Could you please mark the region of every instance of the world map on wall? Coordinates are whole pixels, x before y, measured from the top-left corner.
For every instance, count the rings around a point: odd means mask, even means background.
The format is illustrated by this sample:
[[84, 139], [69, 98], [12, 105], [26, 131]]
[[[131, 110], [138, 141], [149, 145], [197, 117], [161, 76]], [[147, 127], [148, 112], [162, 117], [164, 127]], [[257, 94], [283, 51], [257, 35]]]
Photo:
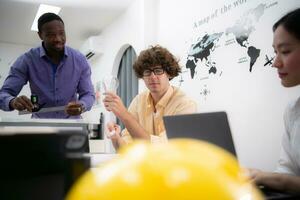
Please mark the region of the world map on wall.
[[[238, 44], [242, 51], [244, 56], [245, 54], [249, 59], [241, 58], [240, 63], [244, 62], [249, 61], [249, 65], [248, 68], [249, 72], [252, 72], [255, 66], [256, 61], [261, 55], [261, 49], [257, 47], [249, 42], [249, 38], [256, 29], [256, 25], [264, 14], [266, 9], [271, 6], [264, 4], [258, 4], [255, 8], [247, 10], [244, 14], [241, 15], [238, 20], [234, 22], [232, 26], [230, 26], [224, 30], [219, 32], [211, 33], [206, 33], [203, 37], [197, 38], [196, 42], [192, 43], [188, 51], [187, 60], [185, 66], [190, 72], [190, 76], [193, 80], [197, 67], [202, 66], [206, 66], [208, 76], [218, 73], [218, 64], [212, 57], [215, 49], [223, 46], [227, 47], [234, 44]], [[265, 55], [266, 62], [265, 65], [271, 65], [273, 57]], [[219, 42], [221, 37], [225, 37], [225, 44]], [[198, 65], [200, 61], [201, 65]], [[233, 37], [232, 34], [234, 39], [229, 39]]]

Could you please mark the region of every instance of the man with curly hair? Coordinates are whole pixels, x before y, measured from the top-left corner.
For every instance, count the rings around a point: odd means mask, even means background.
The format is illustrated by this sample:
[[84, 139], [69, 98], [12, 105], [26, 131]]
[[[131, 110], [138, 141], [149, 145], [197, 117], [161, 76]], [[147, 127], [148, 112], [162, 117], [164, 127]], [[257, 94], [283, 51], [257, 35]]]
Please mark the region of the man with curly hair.
[[158, 46], [153, 46], [141, 52], [133, 66], [133, 67], [138, 78], [142, 78], [148, 90], [136, 96], [131, 103], [127, 110], [119, 96], [108, 91], [103, 101], [106, 109], [112, 112], [122, 121], [126, 128], [121, 132], [120, 127], [112, 122], [107, 125], [108, 130], [112, 133], [107, 137], [111, 138], [113, 144], [116, 149], [125, 144], [129, 143], [134, 139], [143, 139], [151, 141], [152, 143], [159, 142], [167, 142], [167, 137], [163, 121], [163, 116], [168, 115], [174, 115], [192, 113], [197, 112], [197, 106], [196, 102], [189, 98], [178, 88], [170, 85], [170, 80], [177, 76], [181, 71], [178, 61], [167, 49], [157, 45]]

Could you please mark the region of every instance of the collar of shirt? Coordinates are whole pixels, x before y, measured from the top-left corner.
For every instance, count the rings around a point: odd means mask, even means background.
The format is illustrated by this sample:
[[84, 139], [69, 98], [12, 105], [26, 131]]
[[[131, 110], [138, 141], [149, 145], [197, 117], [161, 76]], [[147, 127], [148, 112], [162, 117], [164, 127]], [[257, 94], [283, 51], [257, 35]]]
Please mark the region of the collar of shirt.
[[[158, 102], [155, 106], [156, 110], [159, 110], [159, 108], [165, 108], [172, 96], [174, 92], [174, 90], [172, 86], [169, 86], [168, 90], [167, 91], [163, 96]], [[147, 108], [153, 108], [154, 104], [153, 103], [153, 99], [150, 92], [149, 91], [147, 98]]]
[[[43, 44], [42, 42], [39, 48], [40, 56], [41, 57], [47, 56], [46, 52], [43, 46]], [[65, 45], [64, 48], [64, 56], [67, 57], [68, 57], [68, 53], [69, 55], [68, 50], [68, 49]]]

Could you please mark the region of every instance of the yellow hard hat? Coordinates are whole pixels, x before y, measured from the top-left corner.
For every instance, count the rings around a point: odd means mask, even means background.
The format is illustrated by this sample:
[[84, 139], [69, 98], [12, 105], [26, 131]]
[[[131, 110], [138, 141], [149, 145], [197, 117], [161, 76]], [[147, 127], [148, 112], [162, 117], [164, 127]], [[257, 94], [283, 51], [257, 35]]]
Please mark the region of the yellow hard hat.
[[101, 167], [90, 170], [74, 185], [67, 196], [67, 200], [117, 200], [121, 199], [140, 200], [190, 200], [194, 199], [201, 200], [259, 200], [263, 198], [256, 188], [251, 184], [236, 160], [231, 154], [216, 146], [202, 141], [187, 139], [170, 140], [167, 144], [151, 144], [143, 142], [139, 142], [120, 151], [120, 156]]

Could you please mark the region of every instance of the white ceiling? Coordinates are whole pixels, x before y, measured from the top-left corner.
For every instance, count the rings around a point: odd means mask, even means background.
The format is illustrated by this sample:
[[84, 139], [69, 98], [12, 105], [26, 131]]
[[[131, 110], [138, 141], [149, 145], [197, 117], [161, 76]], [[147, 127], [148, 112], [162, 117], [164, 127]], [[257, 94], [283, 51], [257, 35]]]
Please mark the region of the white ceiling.
[[122, 14], [126, 9], [134, 0], [0, 0], [0, 42], [10, 43], [34, 46], [38, 45], [40, 41], [37, 33], [30, 30], [34, 18], [40, 3], [62, 7], [62, 8], [59, 14], [62, 18], [64, 20], [67, 37], [67, 44], [75, 48], [80, 48], [83, 42], [90, 36], [100, 34], [103, 28], [115, 20], [118, 16]]

